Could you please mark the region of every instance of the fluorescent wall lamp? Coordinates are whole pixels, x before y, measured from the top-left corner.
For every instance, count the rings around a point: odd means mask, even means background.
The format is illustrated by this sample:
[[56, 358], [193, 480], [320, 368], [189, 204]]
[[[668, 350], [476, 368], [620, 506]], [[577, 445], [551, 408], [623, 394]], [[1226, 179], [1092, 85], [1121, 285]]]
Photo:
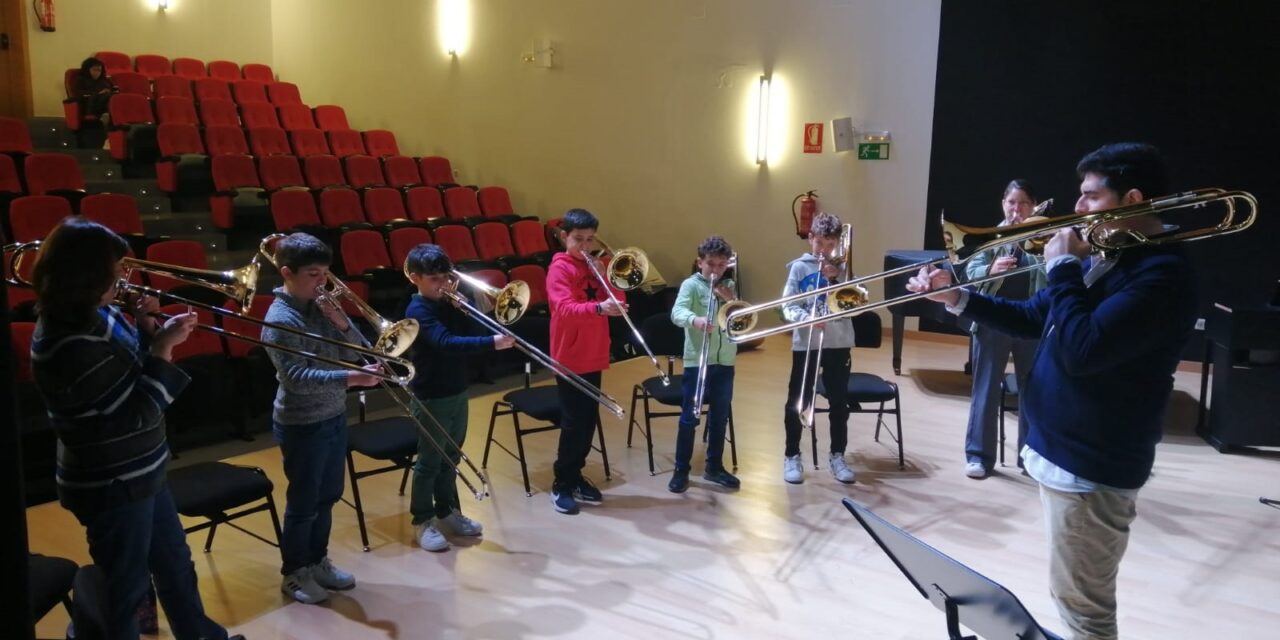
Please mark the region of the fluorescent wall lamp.
[[468, 0], [437, 0], [437, 24], [438, 34], [446, 54], [451, 57], [459, 57], [467, 47], [470, 28], [470, 8]]
[[756, 156], [756, 164], [767, 164], [768, 148], [769, 120], [770, 86], [770, 79], [762, 74], [759, 79], [758, 104], [757, 115], [758, 113]]

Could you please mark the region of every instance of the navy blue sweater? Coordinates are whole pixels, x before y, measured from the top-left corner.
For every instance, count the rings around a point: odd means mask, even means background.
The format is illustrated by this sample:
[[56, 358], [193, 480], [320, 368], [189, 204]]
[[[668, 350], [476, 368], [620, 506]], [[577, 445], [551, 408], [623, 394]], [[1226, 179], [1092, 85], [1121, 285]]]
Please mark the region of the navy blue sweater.
[[423, 399], [444, 398], [464, 392], [467, 387], [465, 362], [467, 353], [494, 350], [493, 336], [464, 336], [478, 326], [448, 301], [435, 302], [414, 293], [404, 316], [417, 320], [420, 325], [420, 331], [412, 347], [410, 357], [416, 369], [416, 374], [410, 385], [414, 394]]
[[1178, 250], [1167, 248], [1143, 248], [1124, 251], [1116, 265], [1089, 288], [1083, 282], [1084, 267], [1077, 263], [1060, 264], [1049, 273], [1048, 286], [1027, 301], [1012, 301], [972, 294], [962, 315], [1015, 337], [1043, 338], [1023, 392], [1022, 405], [1029, 421], [1028, 445], [1054, 464], [1086, 480], [1124, 489], [1139, 489], [1149, 477], [1180, 353], [1195, 324], [1197, 306], [1192, 268]]

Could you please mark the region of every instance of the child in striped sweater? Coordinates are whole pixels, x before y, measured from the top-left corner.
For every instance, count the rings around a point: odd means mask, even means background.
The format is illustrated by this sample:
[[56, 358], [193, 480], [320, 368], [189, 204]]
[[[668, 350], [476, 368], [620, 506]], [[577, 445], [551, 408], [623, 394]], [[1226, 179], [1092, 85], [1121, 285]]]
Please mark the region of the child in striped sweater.
[[152, 298], [131, 299], [132, 321], [114, 304], [128, 244], [104, 226], [77, 218], [68, 218], [52, 231], [42, 245], [33, 275], [39, 315], [32, 346], [32, 373], [58, 437], [57, 485], [60, 501], [85, 526], [91, 557], [107, 576], [107, 624], [112, 638], [136, 638], [139, 632], [135, 613], [153, 583], [175, 638], [227, 639], [227, 631], [204, 614], [190, 552], [166, 479], [168, 452], [163, 411], [188, 384], [190, 378], [171, 362], [173, 348], [185, 340], [195, 325], [195, 314], [180, 314], [160, 323], [154, 316], [159, 304]]

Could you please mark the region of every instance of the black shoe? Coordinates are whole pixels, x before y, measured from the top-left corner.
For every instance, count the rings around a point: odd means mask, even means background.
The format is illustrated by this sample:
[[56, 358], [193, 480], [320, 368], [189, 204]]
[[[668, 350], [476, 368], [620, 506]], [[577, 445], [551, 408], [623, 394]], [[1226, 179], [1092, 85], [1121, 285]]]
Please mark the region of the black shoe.
[[578, 501], [597, 504], [602, 502], [603, 496], [599, 489], [594, 486], [587, 478], [583, 477], [579, 479], [576, 487], [572, 490], [572, 497]]
[[668, 490], [673, 493], [682, 493], [686, 491], [689, 485], [689, 474], [688, 470], [676, 470], [668, 484]]
[[571, 492], [564, 488], [553, 486], [551, 497], [552, 504], [556, 511], [560, 513], [573, 515], [579, 513], [579, 507]]
[[740, 480], [723, 468], [718, 469], [709, 469], [704, 472], [703, 477], [704, 479], [727, 488], [736, 489], [740, 487]]

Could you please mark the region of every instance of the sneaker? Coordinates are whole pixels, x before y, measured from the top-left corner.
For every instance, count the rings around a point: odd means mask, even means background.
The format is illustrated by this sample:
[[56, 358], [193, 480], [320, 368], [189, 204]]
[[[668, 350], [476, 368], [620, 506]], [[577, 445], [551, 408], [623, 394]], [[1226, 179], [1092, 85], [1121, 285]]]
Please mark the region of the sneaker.
[[717, 469], [709, 469], [704, 471], [703, 478], [711, 482], [730, 489], [736, 489], [740, 487], [740, 480], [723, 468]]
[[668, 484], [668, 490], [673, 493], [682, 493], [686, 491], [689, 485], [689, 470], [675, 470], [671, 479]]
[[434, 519], [413, 526], [414, 528], [415, 538], [422, 549], [434, 552], [440, 552], [446, 550], [451, 546], [445, 536], [432, 524], [439, 521]]
[[848, 466], [843, 453], [831, 453], [829, 460], [829, 468], [834, 478], [841, 483], [850, 484], [855, 483], [855, 472]]
[[603, 496], [600, 490], [596, 487], [586, 478], [582, 476], [573, 491], [573, 498], [578, 501], [582, 502], [598, 504], [602, 502]]
[[579, 508], [577, 502], [571, 492], [563, 488], [553, 487], [551, 495], [551, 499], [553, 506], [557, 512], [565, 514], [575, 514], [579, 513]]
[[965, 474], [968, 478], [977, 479], [985, 478], [988, 474], [987, 469], [979, 462], [968, 462], [965, 467]]
[[327, 556], [311, 568], [311, 576], [318, 585], [329, 590], [347, 590], [355, 587], [355, 580], [353, 575], [334, 566]]
[[801, 455], [799, 454], [793, 456], [789, 456], [784, 459], [784, 480], [789, 483], [794, 484], [799, 484], [803, 482], [803, 465]]
[[483, 528], [480, 523], [461, 514], [460, 512], [454, 511], [444, 518], [437, 520], [437, 529], [442, 530], [450, 535], [462, 537], [473, 537], [482, 535]]
[[328, 599], [328, 592], [312, 578], [310, 567], [304, 567], [284, 576], [281, 585], [281, 591], [288, 595], [298, 602], [305, 604], [318, 604]]

